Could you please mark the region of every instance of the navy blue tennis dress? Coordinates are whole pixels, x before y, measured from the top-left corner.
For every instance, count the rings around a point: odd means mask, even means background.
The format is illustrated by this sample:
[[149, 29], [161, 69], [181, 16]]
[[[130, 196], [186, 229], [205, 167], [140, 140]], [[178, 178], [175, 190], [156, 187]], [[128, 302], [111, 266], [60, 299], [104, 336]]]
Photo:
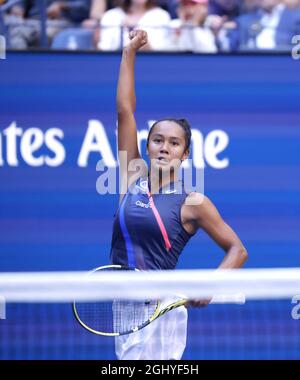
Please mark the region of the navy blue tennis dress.
[[193, 235], [189, 234], [183, 227], [181, 221], [181, 208], [188, 194], [185, 192], [184, 185], [182, 180], [178, 180], [160, 188], [158, 193], [151, 195], [149, 191], [149, 177], [141, 177], [132, 184], [123, 198], [121, 203], [115, 215], [111, 245], [110, 260], [112, 264], [117, 264], [145, 270], [146, 269], [175, 269], [179, 256], [186, 244]]
[[[150, 195], [149, 177], [141, 177], [129, 187], [115, 215], [111, 246], [110, 259], [112, 264], [118, 264], [140, 269], [175, 269], [180, 254], [192, 235], [183, 228], [180, 214], [182, 205], [188, 195], [181, 180], [175, 181], [161, 188], [157, 194]], [[186, 345], [187, 325], [187, 309], [182, 306], [162, 316], [146, 327], [132, 334], [115, 337], [115, 347], [116, 355], [119, 360], [179, 360], [182, 356]], [[169, 299], [161, 300], [162, 305], [166, 306], [175, 300]]]
[[[183, 228], [181, 221], [181, 208], [188, 194], [185, 192], [183, 182], [179, 180], [162, 187], [157, 194], [151, 195], [149, 191], [149, 179], [141, 177], [130, 186], [115, 215], [111, 246], [110, 259], [112, 264], [118, 264], [140, 269], [175, 269], [180, 254], [192, 235]], [[183, 306], [165, 314], [144, 328], [134, 333], [115, 337], [115, 347], [116, 355], [119, 360], [180, 360], [186, 346], [187, 324], [187, 309]], [[175, 300], [169, 299], [163, 299], [161, 305], [166, 306]]]

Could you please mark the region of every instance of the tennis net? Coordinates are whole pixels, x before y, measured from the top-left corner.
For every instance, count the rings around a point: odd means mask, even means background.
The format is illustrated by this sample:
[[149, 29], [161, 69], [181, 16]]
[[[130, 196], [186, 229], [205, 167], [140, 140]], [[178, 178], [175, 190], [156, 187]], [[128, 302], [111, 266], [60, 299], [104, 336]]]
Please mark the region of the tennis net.
[[[115, 359], [113, 338], [93, 334], [82, 327], [76, 320], [72, 307], [73, 300], [86, 301], [124, 299], [140, 299], [171, 296], [175, 294], [190, 298], [207, 298], [214, 297], [215, 302], [204, 308], [189, 308], [189, 314], [187, 344], [183, 359], [300, 359], [300, 269], [248, 269], [224, 271], [193, 270], [105, 273], [90, 277], [81, 272], [23, 273], [0, 273], [0, 341], [0, 359]], [[241, 302], [241, 294], [245, 299], [245, 303]]]

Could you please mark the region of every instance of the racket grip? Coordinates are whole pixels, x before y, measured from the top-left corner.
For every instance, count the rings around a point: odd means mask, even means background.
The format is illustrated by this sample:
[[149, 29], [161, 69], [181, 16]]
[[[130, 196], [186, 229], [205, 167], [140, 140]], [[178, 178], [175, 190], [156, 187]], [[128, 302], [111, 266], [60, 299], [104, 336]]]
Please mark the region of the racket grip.
[[235, 293], [237, 294], [233, 294], [221, 295], [223, 294], [213, 296], [212, 300], [209, 302], [212, 304], [221, 304], [225, 303], [238, 304], [245, 304], [246, 300], [245, 295], [241, 293]]

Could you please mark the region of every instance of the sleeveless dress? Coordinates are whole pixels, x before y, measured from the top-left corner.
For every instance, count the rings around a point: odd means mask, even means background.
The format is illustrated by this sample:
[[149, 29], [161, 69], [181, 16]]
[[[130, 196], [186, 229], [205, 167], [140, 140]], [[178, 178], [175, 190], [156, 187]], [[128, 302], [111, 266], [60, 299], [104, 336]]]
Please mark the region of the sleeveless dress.
[[[111, 245], [110, 258], [111, 264], [117, 264], [144, 270], [163, 270], [175, 268], [179, 257], [186, 244], [193, 235], [189, 234], [183, 227], [181, 221], [181, 208], [188, 195], [185, 191], [183, 181], [179, 180], [160, 188], [158, 193], [151, 195], [149, 190], [151, 186], [149, 177], [141, 177], [132, 184], [124, 196], [115, 216]], [[184, 306], [171, 311], [160, 317], [149, 325], [137, 332], [115, 338], [115, 349], [118, 360], [180, 360], [185, 348], [187, 328], [187, 311]], [[176, 299], [162, 299], [162, 306], [167, 305]]]
[[188, 195], [185, 191], [183, 181], [179, 180], [171, 183], [159, 189], [158, 193], [151, 196], [149, 192], [149, 179], [141, 177], [134, 183], [129, 188], [123, 199], [115, 215], [111, 245], [110, 260], [112, 264], [118, 264], [141, 269], [175, 269], [179, 256], [187, 243], [193, 235], [189, 234], [182, 226], [180, 213], [182, 205]]

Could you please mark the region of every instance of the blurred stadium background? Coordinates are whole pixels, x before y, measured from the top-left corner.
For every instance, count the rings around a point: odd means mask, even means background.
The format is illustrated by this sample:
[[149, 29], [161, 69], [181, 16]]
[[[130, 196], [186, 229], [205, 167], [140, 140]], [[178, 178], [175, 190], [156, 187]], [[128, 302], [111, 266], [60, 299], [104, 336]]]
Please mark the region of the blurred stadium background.
[[[193, 3], [158, 2], [165, 25], [144, 25], [154, 39], [137, 60], [136, 76], [138, 105], [136, 115], [141, 142], [141, 151], [145, 154], [145, 136], [152, 121], [166, 116], [187, 117], [193, 128], [192, 156], [196, 169], [205, 166], [205, 192], [213, 201], [226, 221], [237, 231], [249, 252], [248, 268], [300, 267], [300, 182], [299, 167], [300, 119], [299, 104], [300, 94], [299, 61], [292, 58], [293, 36], [300, 34], [300, 14], [299, 1], [199, 1]], [[116, 165], [116, 119], [115, 96], [120, 57], [119, 51], [126, 42], [126, 32], [139, 22], [138, 16], [130, 14], [130, 2], [119, 4], [108, 1], [68, 1], [64, 2], [44, 1], [0, 1], [0, 34], [6, 37], [7, 52], [6, 59], [0, 61], [0, 272], [88, 270], [108, 262], [113, 217], [118, 203], [118, 195], [99, 195], [96, 190], [97, 173], [95, 164], [102, 158], [108, 167]], [[191, 310], [190, 315], [188, 341], [183, 359], [300, 359], [300, 321], [291, 317], [291, 300], [249, 302], [244, 306], [211, 306], [204, 310]], [[69, 305], [8, 304], [6, 308], [6, 319], [0, 320], [0, 359], [114, 359], [113, 340], [88, 334], [76, 324]], [[216, 268], [224, 253], [203, 233], [199, 232], [189, 243], [181, 257], [179, 268]], [[200, 20], [178, 20], [178, 14], [189, 14], [183, 7], [196, 7]], [[102, 19], [118, 7], [119, 25], [109, 25]], [[146, 5], [143, 1], [132, 2], [139, 11]]]

